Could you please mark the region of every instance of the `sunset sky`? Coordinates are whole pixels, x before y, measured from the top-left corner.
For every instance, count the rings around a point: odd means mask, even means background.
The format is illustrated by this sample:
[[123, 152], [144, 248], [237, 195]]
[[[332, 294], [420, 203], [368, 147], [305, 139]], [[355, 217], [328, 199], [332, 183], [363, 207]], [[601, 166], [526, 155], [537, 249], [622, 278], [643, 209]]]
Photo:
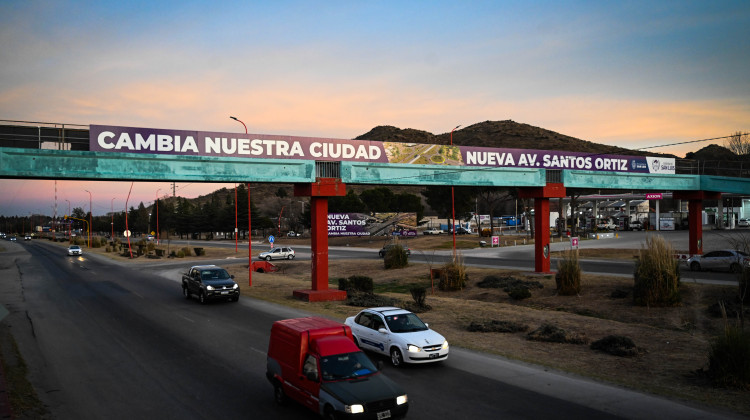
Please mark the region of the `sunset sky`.
[[[724, 136], [750, 129], [750, 1], [325, 1], [220, 2], [184, 1], [0, 1], [0, 119], [89, 125], [95, 124], [244, 133], [242, 126], [228, 117], [233, 114], [245, 122], [252, 133], [341, 138], [354, 138], [381, 124], [445, 134], [454, 126], [510, 119], [593, 142], [635, 149]], [[123, 209], [130, 184], [57, 181], [58, 215], [67, 213], [68, 202], [88, 211], [90, 190], [95, 215]], [[52, 214], [55, 202], [54, 181], [0, 180], [0, 215]], [[153, 203], [158, 189], [171, 193], [172, 184], [136, 183], [128, 206]], [[177, 195], [193, 197], [227, 185], [177, 184]], [[649, 150], [681, 156], [711, 144], [703, 142]]]

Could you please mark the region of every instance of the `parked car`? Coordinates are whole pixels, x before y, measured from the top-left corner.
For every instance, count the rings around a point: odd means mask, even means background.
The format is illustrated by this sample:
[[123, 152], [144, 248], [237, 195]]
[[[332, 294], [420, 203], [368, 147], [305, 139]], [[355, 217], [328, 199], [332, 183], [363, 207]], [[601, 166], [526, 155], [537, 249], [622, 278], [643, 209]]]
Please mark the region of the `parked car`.
[[71, 256], [76, 255], [82, 255], [82, 249], [77, 245], [71, 245], [68, 247], [67, 254], [67, 255]]
[[600, 221], [596, 226], [598, 230], [616, 230], [617, 226], [613, 223], [610, 221]]
[[211, 300], [227, 300], [235, 302], [239, 301], [240, 289], [237, 283], [233, 280], [234, 276], [229, 274], [226, 270], [215, 265], [199, 265], [191, 267], [182, 276], [182, 287], [183, 295], [186, 299], [190, 299], [192, 295], [198, 296], [200, 303], [204, 304]]
[[426, 230], [422, 233], [425, 235], [438, 235], [443, 233], [442, 230], [435, 228], [431, 228]]
[[740, 227], [750, 227], [750, 220], [748, 219], [744, 219], [744, 218], [739, 220], [737, 226]]
[[458, 227], [457, 229], [456, 227], [456, 232], [454, 232], [458, 235], [469, 234], [471, 233], [471, 231], [463, 227]]
[[644, 229], [643, 224], [639, 221], [633, 221], [635, 222], [630, 222], [628, 228], [632, 231], [636, 231], [636, 230], [640, 231]]
[[292, 260], [295, 256], [295, 252], [292, 248], [288, 247], [275, 247], [269, 251], [261, 253], [258, 256], [259, 259], [269, 261], [275, 259], [285, 259]]
[[713, 270], [729, 271], [735, 273], [739, 273], [743, 267], [750, 267], [750, 256], [742, 251], [728, 250], [712, 251], [702, 255], [694, 255], [687, 260], [688, 265], [692, 271]]
[[303, 235], [294, 231], [291, 231], [287, 233], [287, 237], [293, 238], [300, 237]]
[[[274, 400], [282, 406], [290, 399], [296, 401], [326, 419], [380, 419], [403, 418], [408, 412], [408, 396], [404, 390], [379, 370], [381, 363], [375, 364], [355, 345], [350, 328], [338, 322], [319, 317], [284, 319], [273, 323], [268, 347], [266, 376], [274, 388]], [[288, 413], [279, 413], [279, 417], [287, 417]]]
[[449, 347], [447, 340], [440, 334], [430, 329], [416, 314], [400, 308], [392, 307], [379, 307], [362, 310], [358, 315], [345, 319], [345, 324], [351, 328], [356, 342], [360, 348], [382, 354], [389, 355], [394, 366], [399, 366], [405, 363], [425, 363], [442, 361], [448, 359]]
[[392, 244], [387, 244], [383, 246], [383, 247], [379, 252], [379, 257], [384, 258], [388, 251], [398, 245], [402, 246], [405, 251], [407, 255], [410, 255], [410, 249], [406, 245], [398, 244], [390, 243]]

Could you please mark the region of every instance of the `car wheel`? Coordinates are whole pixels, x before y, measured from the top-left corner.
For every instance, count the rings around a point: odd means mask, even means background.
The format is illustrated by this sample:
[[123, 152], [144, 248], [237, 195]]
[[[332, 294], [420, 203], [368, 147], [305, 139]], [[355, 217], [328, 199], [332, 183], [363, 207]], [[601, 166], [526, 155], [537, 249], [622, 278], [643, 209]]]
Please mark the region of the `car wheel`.
[[396, 347], [395, 347], [393, 348], [392, 348], [390, 353], [391, 357], [391, 361], [394, 367], [400, 367], [403, 363], [403, 357], [400, 350]]
[[267, 261], [271, 261], [271, 256], [266, 256], [265, 259]]
[[290, 254], [288, 256], [287, 254], [287, 259], [290, 260], [294, 259], [294, 255]]
[[201, 292], [199, 295], [199, 302], [202, 304], [206, 304], [206, 297], [204, 292]]
[[696, 261], [695, 261], [690, 264], [690, 270], [693, 271], [701, 271], [701, 269], [700, 264]]
[[330, 405], [326, 405], [324, 412], [323, 419], [326, 420], [335, 420], [337, 419], [336, 414], [334, 410]]
[[190, 299], [191, 295], [188, 289], [188, 288], [183, 286], [183, 295], [185, 298], [186, 299]]
[[274, 399], [277, 404], [281, 406], [285, 405], [287, 401], [287, 398], [285, 394], [281, 385], [277, 383], [274, 387]]
[[239, 296], [234, 296], [236, 297], [232, 298], [233, 303], [234, 302], [238, 302], [239, 298]]
[[740, 273], [742, 270], [741, 266], [737, 263], [732, 263], [730, 266], [730, 271], [733, 273]]

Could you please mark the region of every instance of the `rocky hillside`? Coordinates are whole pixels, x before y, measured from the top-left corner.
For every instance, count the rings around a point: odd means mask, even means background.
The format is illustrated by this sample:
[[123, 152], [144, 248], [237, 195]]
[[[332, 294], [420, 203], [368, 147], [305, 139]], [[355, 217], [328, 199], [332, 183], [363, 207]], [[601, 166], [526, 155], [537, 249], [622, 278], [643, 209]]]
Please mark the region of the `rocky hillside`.
[[[634, 150], [595, 143], [579, 139], [527, 124], [519, 123], [509, 120], [503, 121], [486, 121], [456, 130], [453, 134], [453, 144], [459, 145], [475, 146], [493, 148], [505, 148], [570, 151], [603, 154], [646, 156], [660, 155], [671, 158], [676, 156]], [[450, 144], [450, 133], [446, 133], [437, 135], [424, 131], [412, 129], [401, 129], [391, 126], [378, 126], [355, 139], [362, 140], [385, 141], [444, 144]]]

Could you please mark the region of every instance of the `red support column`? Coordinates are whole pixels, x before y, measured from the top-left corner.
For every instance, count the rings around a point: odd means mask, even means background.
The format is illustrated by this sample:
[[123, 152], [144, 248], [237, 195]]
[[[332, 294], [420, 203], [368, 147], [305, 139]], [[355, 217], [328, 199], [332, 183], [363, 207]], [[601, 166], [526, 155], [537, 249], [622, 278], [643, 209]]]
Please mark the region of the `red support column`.
[[549, 230], [550, 226], [549, 221], [549, 198], [560, 198], [566, 196], [566, 190], [563, 184], [559, 183], [549, 183], [543, 187], [519, 188], [519, 198], [534, 198], [535, 213], [534, 217], [535, 227], [535, 271], [541, 273], [550, 273], [550, 235]]
[[721, 200], [721, 192], [697, 191], [676, 191], [672, 194], [674, 199], [685, 200], [689, 200], [688, 207], [689, 213], [688, 217], [689, 229], [689, 255], [701, 255], [703, 251], [702, 234], [702, 204], [703, 200]]
[[329, 289], [328, 284], [329, 275], [328, 268], [328, 230], [327, 217], [329, 196], [342, 196], [346, 195], [345, 186], [339, 179], [319, 178], [315, 184], [296, 184], [294, 196], [311, 196], [311, 202], [311, 289], [293, 290], [293, 296], [308, 301], [332, 301], [345, 300], [347, 296], [345, 291]]

